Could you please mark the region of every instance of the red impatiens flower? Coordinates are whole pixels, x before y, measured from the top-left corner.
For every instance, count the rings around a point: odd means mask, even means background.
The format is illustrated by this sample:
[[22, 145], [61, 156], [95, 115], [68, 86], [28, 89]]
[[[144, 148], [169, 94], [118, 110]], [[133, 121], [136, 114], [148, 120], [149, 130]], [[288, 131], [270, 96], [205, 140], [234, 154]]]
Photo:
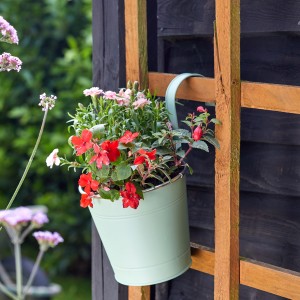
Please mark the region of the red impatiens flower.
[[199, 125], [194, 131], [192, 135], [192, 137], [195, 141], [199, 141], [203, 135], [203, 132], [201, 127]]
[[94, 195], [95, 194], [91, 192], [89, 187], [86, 187], [84, 190], [85, 194], [82, 194], [81, 197], [80, 202], [80, 206], [84, 208], [89, 207], [87, 206], [93, 207], [92, 198]]
[[99, 147], [99, 145], [95, 144], [94, 143], [93, 147], [95, 154], [90, 160], [89, 163], [90, 164], [96, 161], [96, 165], [98, 169], [101, 169], [103, 164], [106, 165], [108, 165], [110, 161], [109, 160], [108, 155], [107, 157], [107, 152]]
[[112, 162], [116, 161], [119, 157], [120, 156], [120, 152], [118, 148], [119, 142], [118, 140], [110, 142], [109, 140], [102, 142], [101, 148], [107, 152], [107, 155], [110, 161], [111, 162]]
[[139, 205], [139, 201], [141, 198], [136, 192], [136, 188], [133, 183], [127, 182], [125, 185], [125, 190], [121, 191], [120, 193], [123, 198], [123, 208], [127, 208], [129, 206], [132, 208], [136, 209]]
[[133, 133], [130, 131], [126, 131], [123, 136], [119, 139], [119, 142], [125, 144], [132, 142], [139, 134], [138, 132]]
[[92, 177], [92, 173], [90, 172], [86, 174], [81, 174], [81, 175], [78, 182], [79, 186], [84, 187], [90, 187], [93, 191], [97, 191], [99, 186], [99, 184], [97, 180], [93, 180]]
[[80, 137], [76, 136], [71, 137], [71, 141], [75, 148], [77, 157], [78, 156], [81, 155], [93, 147], [93, 143], [91, 142], [92, 136], [92, 132], [86, 129], [85, 128], [82, 132]]
[[140, 149], [136, 152], [140, 155], [136, 157], [134, 161], [134, 165], [144, 164], [142, 163], [146, 162], [147, 167], [149, 165], [148, 161], [151, 160], [155, 160], [156, 156], [156, 149], [153, 150], [148, 152], [147, 151], [143, 149]]

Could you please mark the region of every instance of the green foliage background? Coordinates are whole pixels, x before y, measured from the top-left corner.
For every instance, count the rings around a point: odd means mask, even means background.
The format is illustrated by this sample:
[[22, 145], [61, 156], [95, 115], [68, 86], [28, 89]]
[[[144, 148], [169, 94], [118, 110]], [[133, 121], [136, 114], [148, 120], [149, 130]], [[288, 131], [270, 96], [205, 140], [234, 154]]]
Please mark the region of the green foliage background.
[[[36, 140], [43, 114], [38, 104], [40, 93], [54, 94], [58, 97], [57, 106], [49, 112], [44, 134], [34, 162], [27, 178], [13, 206], [42, 204], [47, 206], [49, 210], [48, 214], [50, 221], [43, 229], [55, 230], [61, 233], [65, 240], [63, 244], [45, 255], [43, 266], [47, 271], [57, 271], [61, 272], [75, 268], [79, 272], [88, 272], [90, 264], [90, 222], [89, 212], [79, 207], [79, 195], [77, 191], [77, 179], [79, 175], [64, 168], [47, 168], [45, 162], [46, 158], [54, 148], [59, 148], [60, 153], [72, 153], [67, 143], [68, 134], [67, 129], [68, 112], [74, 113], [77, 101], [85, 101], [82, 90], [91, 86], [92, 70], [91, 58], [92, 52], [91, 21], [91, 0], [0, 0], [0, 14], [18, 30], [19, 46], [0, 43], [0, 53], [5, 51], [19, 57], [24, 63], [20, 72], [0, 72], [0, 166], [0, 208], [4, 208], [11, 196], [22, 174]], [[34, 257], [35, 253], [30, 247], [26, 252]]]

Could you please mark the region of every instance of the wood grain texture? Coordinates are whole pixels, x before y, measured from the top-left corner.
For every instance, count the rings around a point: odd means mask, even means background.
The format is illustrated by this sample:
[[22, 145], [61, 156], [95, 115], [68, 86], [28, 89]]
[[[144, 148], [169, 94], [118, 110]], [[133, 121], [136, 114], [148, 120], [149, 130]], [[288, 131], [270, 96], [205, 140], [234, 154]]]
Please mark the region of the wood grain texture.
[[[267, 264], [248, 259], [243, 259], [239, 262], [240, 266], [240, 280], [241, 284], [255, 288], [266, 292], [296, 300], [300, 299], [300, 273], [277, 267]], [[216, 262], [216, 254], [211, 250], [199, 245], [191, 245], [195, 247], [192, 252], [193, 264], [192, 263], [192, 269], [207, 273], [212, 275], [216, 273], [217, 268], [213, 267]]]
[[[242, 107], [291, 113], [300, 114], [300, 87], [294, 86], [249, 82], [241, 82], [241, 103]], [[216, 98], [214, 89], [215, 87], [214, 80], [210, 78], [190, 78], [179, 87], [177, 95], [177, 98], [193, 100], [201, 102], [214, 102]], [[150, 72], [149, 75], [149, 86], [151, 91], [156, 93], [159, 96], [164, 96], [169, 82], [177, 75], [173, 74]]]
[[148, 78], [146, 75], [148, 71], [148, 63], [147, 40], [147, 21], [146, 0], [125, 0], [125, 34], [126, 56], [126, 79], [132, 81], [138, 81], [142, 89], [148, 87]]
[[137, 287], [131, 286], [128, 289], [128, 300], [150, 300], [150, 286]]
[[239, 0], [216, 0], [216, 24], [214, 50], [215, 72], [216, 110], [216, 117], [222, 122], [222, 126], [216, 126], [216, 136], [220, 143], [220, 150], [216, 151], [215, 164], [215, 261], [214, 284], [214, 300], [239, 300], [239, 212], [240, 150], [240, 114], [241, 100], [240, 77], [240, 4]]
[[[213, 22], [215, 19], [215, 1], [211, 0], [183, 0], [179, 1], [173, 0], [158, 0], [158, 32], [159, 36], [196, 36], [213, 35]], [[248, 0], [241, 3], [241, 33], [274, 32], [299, 32], [298, 26], [300, 10], [299, 4], [293, 0], [278, 0], [275, 2], [271, 0], [265, 1], [256, 0], [252, 1]]]

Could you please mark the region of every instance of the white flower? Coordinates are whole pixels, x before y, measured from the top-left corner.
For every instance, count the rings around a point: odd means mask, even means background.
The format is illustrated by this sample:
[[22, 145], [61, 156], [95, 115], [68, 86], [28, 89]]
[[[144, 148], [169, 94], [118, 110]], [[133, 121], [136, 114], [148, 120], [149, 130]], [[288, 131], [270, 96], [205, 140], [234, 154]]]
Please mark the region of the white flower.
[[46, 163], [48, 167], [52, 168], [54, 164], [57, 166], [59, 166], [60, 162], [60, 158], [57, 155], [58, 151], [59, 151], [58, 149], [54, 149], [48, 157], [47, 156]]

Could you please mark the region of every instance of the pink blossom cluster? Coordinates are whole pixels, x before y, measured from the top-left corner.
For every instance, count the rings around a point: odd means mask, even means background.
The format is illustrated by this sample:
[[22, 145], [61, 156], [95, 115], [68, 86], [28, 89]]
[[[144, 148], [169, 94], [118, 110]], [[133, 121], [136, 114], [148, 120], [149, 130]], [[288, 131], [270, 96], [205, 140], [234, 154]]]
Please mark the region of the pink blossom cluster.
[[59, 233], [55, 232], [45, 231], [36, 231], [38, 232], [34, 232], [33, 235], [38, 242], [41, 248], [42, 248], [45, 250], [49, 247], [54, 247], [60, 243], [64, 241], [64, 240]]
[[20, 228], [26, 226], [31, 222], [32, 226], [36, 228], [41, 227], [43, 224], [48, 222], [48, 218], [47, 215], [42, 212], [34, 212], [30, 209], [25, 207], [19, 207], [15, 209], [4, 210], [0, 211], [0, 221], [3, 225], [12, 227], [16, 228]]
[[17, 57], [13, 56], [9, 53], [4, 52], [4, 53], [0, 55], [0, 71], [7, 71], [16, 70], [18, 73], [21, 69], [22, 61]]
[[18, 44], [19, 40], [18, 37], [17, 32], [14, 27], [9, 24], [1, 15], [0, 18], [0, 31], [2, 35], [2, 39], [1, 37], [0, 40], [9, 43], [14, 44]]
[[40, 95], [40, 99], [39, 106], [42, 106], [42, 110], [45, 111], [48, 109], [51, 110], [55, 105], [55, 103], [57, 99], [57, 97], [53, 95], [49, 96], [46, 95], [46, 93], [44, 93]]

